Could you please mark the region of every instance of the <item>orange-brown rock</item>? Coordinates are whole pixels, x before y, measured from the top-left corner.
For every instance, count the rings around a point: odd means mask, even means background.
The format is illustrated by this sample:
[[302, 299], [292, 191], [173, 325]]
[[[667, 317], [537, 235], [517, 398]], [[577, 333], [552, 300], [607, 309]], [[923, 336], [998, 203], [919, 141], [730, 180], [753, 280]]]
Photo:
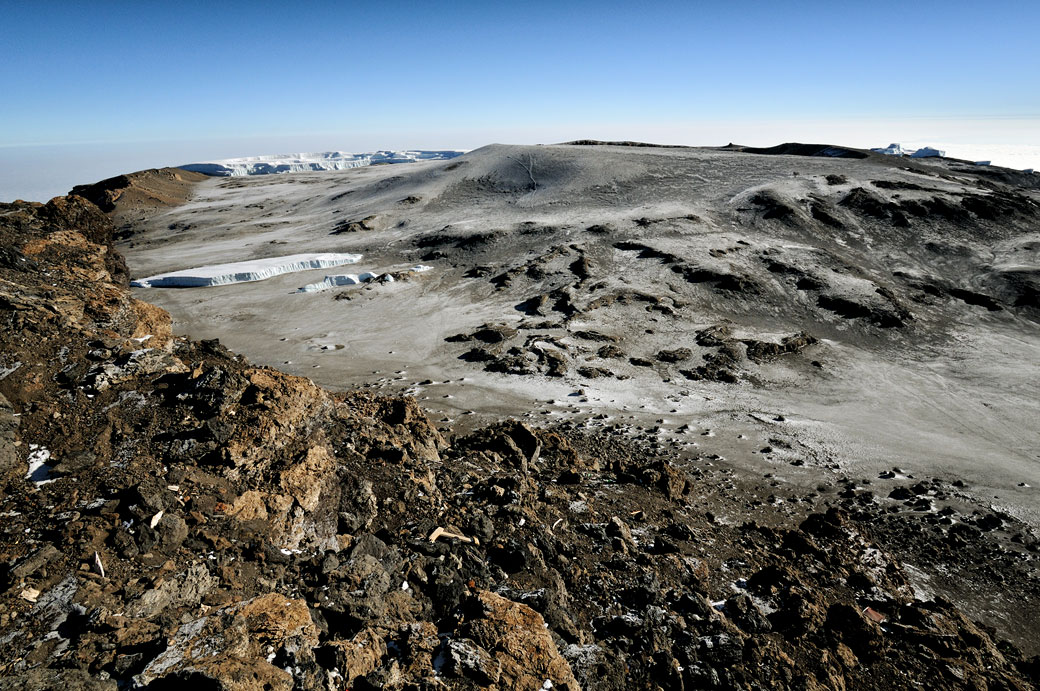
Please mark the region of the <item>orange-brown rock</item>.
[[487, 655], [478, 655], [481, 672], [501, 689], [535, 689], [548, 688], [544, 682], [550, 681], [553, 688], [578, 691], [579, 687], [568, 662], [561, 655], [548, 631], [542, 616], [526, 605], [514, 602], [487, 591], [479, 591], [467, 604], [467, 618], [456, 631], [460, 636], [471, 640]]
[[249, 691], [288, 690], [294, 688], [293, 676], [269, 662], [279, 656], [311, 660], [311, 650], [317, 643], [317, 633], [305, 602], [270, 593], [211, 612], [180, 627], [164, 652], [149, 663], [137, 678], [138, 683], [149, 684], [161, 678], [170, 682], [177, 680], [206, 679], [219, 683], [219, 687], [228, 691]]
[[350, 641], [336, 640], [329, 642], [336, 660], [336, 666], [345, 681], [349, 684], [357, 677], [369, 674], [378, 668], [382, 659], [387, 654], [387, 647], [383, 635], [373, 629], [367, 628], [356, 634]]

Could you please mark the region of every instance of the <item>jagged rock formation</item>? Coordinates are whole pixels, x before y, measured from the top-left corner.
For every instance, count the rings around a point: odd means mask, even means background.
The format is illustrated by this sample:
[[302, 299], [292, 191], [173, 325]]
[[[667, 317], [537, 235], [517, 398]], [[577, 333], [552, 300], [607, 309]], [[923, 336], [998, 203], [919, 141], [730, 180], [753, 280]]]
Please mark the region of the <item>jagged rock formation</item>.
[[[1040, 665], [940, 598], [916, 599], [898, 563], [880, 549], [863, 522], [838, 509], [772, 522], [720, 520], [722, 515], [744, 515], [744, 497], [722, 493], [704, 504], [710, 485], [668, 456], [610, 436], [561, 435], [509, 420], [464, 436], [444, 436], [411, 399], [330, 392], [303, 378], [253, 365], [214, 342], [174, 338], [167, 313], [130, 296], [124, 264], [111, 245], [112, 225], [89, 201], [69, 196], [46, 204], [0, 204], [0, 475], [4, 539], [0, 548], [0, 688], [179, 688], [188, 683], [218, 689], [408, 689], [901, 688], [927, 686], [1026, 689], [1040, 681]], [[803, 347], [809, 339], [796, 335], [780, 344], [743, 346], [763, 359]], [[512, 338], [512, 330], [492, 324], [470, 336], [481, 344]], [[730, 344], [733, 336], [723, 327], [700, 336], [705, 343]], [[678, 362], [684, 353], [659, 354]]]

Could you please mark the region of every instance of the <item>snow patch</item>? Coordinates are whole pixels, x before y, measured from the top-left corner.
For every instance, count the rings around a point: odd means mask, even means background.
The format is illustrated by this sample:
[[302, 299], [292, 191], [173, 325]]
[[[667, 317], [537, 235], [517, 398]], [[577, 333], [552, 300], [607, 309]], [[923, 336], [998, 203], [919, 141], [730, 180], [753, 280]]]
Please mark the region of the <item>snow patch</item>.
[[132, 281], [131, 286], [136, 287], [205, 287], [263, 280], [282, 274], [313, 269], [325, 268], [356, 263], [361, 259], [361, 255], [341, 253], [323, 253], [321, 254], [301, 254], [224, 264], [205, 266], [156, 275]]
[[355, 153], [337, 151], [329, 152], [265, 155], [194, 163], [178, 166], [183, 169], [213, 176], [240, 176], [274, 174], [293, 172], [344, 170], [376, 164], [410, 163], [425, 160], [447, 160], [465, 153], [458, 150], [422, 150], [392, 151], [384, 150], [375, 152]]
[[53, 482], [57, 479], [55, 478], [50, 478], [50, 467], [46, 464], [51, 458], [51, 453], [47, 448], [34, 444], [30, 444], [28, 458], [28, 471], [24, 478], [39, 486]]

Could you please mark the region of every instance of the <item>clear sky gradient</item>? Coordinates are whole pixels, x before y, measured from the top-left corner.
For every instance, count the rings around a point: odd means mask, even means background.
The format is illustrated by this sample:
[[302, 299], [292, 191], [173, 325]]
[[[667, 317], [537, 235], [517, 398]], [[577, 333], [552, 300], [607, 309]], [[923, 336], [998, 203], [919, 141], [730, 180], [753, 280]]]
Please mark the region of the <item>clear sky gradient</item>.
[[526, 143], [562, 141], [579, 137], [635, 139], [688, 144], [766, 144], [809, 139], [859, 146], [926, 140], [995, 146], [1040, 145], [1040, 3], [1033, 2], [771, 2], [409, 2], [0, 2], [0, 169], [0, 199], [13, 198], [12, 184], [25, 189], [31, 171], [11, 182], [12, 165], [43, 165], [67, 151], [97, 165], [75, 170], [90, 175], [204, 159], [287, 151], [399, 148], [471, 148], [495, 141]]

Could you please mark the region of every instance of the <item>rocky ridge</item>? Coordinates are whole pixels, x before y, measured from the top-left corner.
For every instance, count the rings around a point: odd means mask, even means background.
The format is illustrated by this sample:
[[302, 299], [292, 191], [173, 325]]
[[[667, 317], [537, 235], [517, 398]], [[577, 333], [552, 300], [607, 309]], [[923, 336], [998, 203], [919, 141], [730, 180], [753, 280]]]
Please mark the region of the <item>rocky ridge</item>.
[[[722, 487], [706, 467], [680, 464], [664, 450], [607, 434], [538, 429], [510, 420], [464, 435], [439, 432], [412, 398], [324, 391], [307, 379], [252, 365], [215, 342], [174, 338], [166, 312], [130, 296], [125, 265], [112, 246], [113, 224], [84, 198], [66, 197], [45, 204], [0, 204], [0, 475], [4, 537], [0, 553], [0, 688], [178, 688], [189, 682], [218, 689], [648, 688], [1033, 688], [1040, 680], [1040, 660], [1025, 655], [942, 597], [917, 598], [903, 569], [873, 536], [874, 498], [853, 483], [829, 509], [795, 496], [754, 503], [736, 486]], [[742, 344], [747, 353], [770, 357], [803, 347], [806, 336], [774, 345]], [[952, 532], [968, 546], [996, 526], [981, 514], [972, 528]], [[1018, 560], [1035, 570], [1036, 541], [1021, 535]], [[934, 498], [941, 487], [907, 484], [905, 501]], [[733, 338], [720, 328], [702, 338], [720, 350]], [[481, 343], [506, 336], [491, 325], [471, 336]], [[688, 355], [670, 350], [657, 358], [678, 363]]]

